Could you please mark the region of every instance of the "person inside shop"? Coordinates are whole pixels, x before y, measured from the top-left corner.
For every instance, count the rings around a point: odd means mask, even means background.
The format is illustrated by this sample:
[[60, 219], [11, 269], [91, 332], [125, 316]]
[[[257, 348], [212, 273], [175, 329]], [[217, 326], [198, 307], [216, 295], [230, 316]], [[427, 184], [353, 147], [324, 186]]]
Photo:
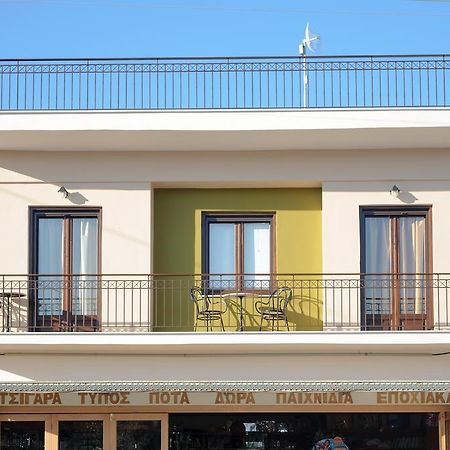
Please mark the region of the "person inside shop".
[[245, 448], [245, 443], [246, 429], [244, 424], [238, 420], [234, 420], [236, 421], [233, 421], [230, 427], [231, 440], [232, 448], [234, 449], [238, 449]]
[[333, 437], [335, 438], [329, 438], [323, 439], [319, 441], [313, 446], [312, 450], [349, 450], [348, 446], [345, 444], [344, 439], [338, 436]]

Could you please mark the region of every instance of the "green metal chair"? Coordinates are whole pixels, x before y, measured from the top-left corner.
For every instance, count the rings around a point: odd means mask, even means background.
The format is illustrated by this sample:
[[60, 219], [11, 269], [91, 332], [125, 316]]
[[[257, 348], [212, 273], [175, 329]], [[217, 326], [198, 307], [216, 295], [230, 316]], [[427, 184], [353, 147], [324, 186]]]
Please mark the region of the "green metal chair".
[[255, 307], [260, 315], [260, 324], [259, 331], [262, 330], [263, 321], [265, 320], [272, 324], [271, 329], [275, 332], [275, 322], [276, 324], [276, 330], [279, 331], [279, 325], [280, 321], [284, 321], [288, 331], [290, 332], [287, 314], [287, 309], [292, 298], [292, 289], [288, 287], [282, 287], [275, 290], [266, 301], [259, 301], [255, 303]]

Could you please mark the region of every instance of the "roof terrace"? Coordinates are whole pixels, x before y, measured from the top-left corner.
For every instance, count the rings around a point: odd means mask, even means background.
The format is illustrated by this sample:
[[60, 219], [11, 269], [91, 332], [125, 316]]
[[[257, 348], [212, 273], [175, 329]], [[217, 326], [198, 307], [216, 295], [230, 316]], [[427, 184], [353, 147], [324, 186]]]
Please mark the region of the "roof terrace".
[[450, 108], [450, 55], [388, 55], [390, 56], [255, 57], [163, 58], [157, 58], [18, 60], [0, 60], [0, 111], [153, 110], [303, 109], [370, 108]]

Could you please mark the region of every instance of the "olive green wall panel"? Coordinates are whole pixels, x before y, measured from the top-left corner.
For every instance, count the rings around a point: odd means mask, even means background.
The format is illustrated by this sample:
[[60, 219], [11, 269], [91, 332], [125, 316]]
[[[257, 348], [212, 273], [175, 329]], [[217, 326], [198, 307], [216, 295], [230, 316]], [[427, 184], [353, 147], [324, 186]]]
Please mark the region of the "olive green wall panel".
[[[276, 220], [276, 273], [322, 273], [321, 220], [321, 190], [317, 188], [281, 188], [279, 189], [155, 189], [154, 194], [154, 247], [153, 262], [154, 272], [158, 274], [200, 274], [202, 269], [201, 252], [202, 212], [212, 211], [223, 212], [274, 212]], [[197, 281], [192, 277], [167, 277], [160, 277], [160, 281], [164, 286], [164, 294], [160, 288], [155, 294], [156, 318], [158, 327], [162, 330], [169, 331], [173, 329], [190, 329], [194, 323], [195, 313], [189, 300], [189, 289]], [[301, 288], [295, 289], [289, 320], [293, 329], [320, 329], [322, 325], [322, 304], [320, 292], [307, 292]], [[254, 329], [259, 327], [259, 318], [254, 308], [254, 300], [246, 299], [246, 329]], [[232, 330], [237, 328], [239, 320], [235, 299], [230, 299], [228, 311], [224, 318], [227, 329]], [[289, 282], [293, 283], [292, 276]]]

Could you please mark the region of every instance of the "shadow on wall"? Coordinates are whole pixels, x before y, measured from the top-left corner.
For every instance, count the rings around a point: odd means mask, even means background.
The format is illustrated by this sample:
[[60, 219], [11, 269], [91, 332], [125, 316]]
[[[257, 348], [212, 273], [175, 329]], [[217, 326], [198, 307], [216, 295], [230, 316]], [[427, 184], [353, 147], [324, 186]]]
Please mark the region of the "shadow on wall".
[[398, 196], [398, 199], [402, 202], [408, 204], [414, 204], [418, 199], [418, 198], [414, 196], [411, 192], [405, 191], [401, 191]]
[[67, 199], [72, 203], [76, 205], [82, 205], [86, 204], [87, 201], [88, 203], [88, 199], [85, 197], [79, 192], [71, 192], [73, 193], [69, 193]]

